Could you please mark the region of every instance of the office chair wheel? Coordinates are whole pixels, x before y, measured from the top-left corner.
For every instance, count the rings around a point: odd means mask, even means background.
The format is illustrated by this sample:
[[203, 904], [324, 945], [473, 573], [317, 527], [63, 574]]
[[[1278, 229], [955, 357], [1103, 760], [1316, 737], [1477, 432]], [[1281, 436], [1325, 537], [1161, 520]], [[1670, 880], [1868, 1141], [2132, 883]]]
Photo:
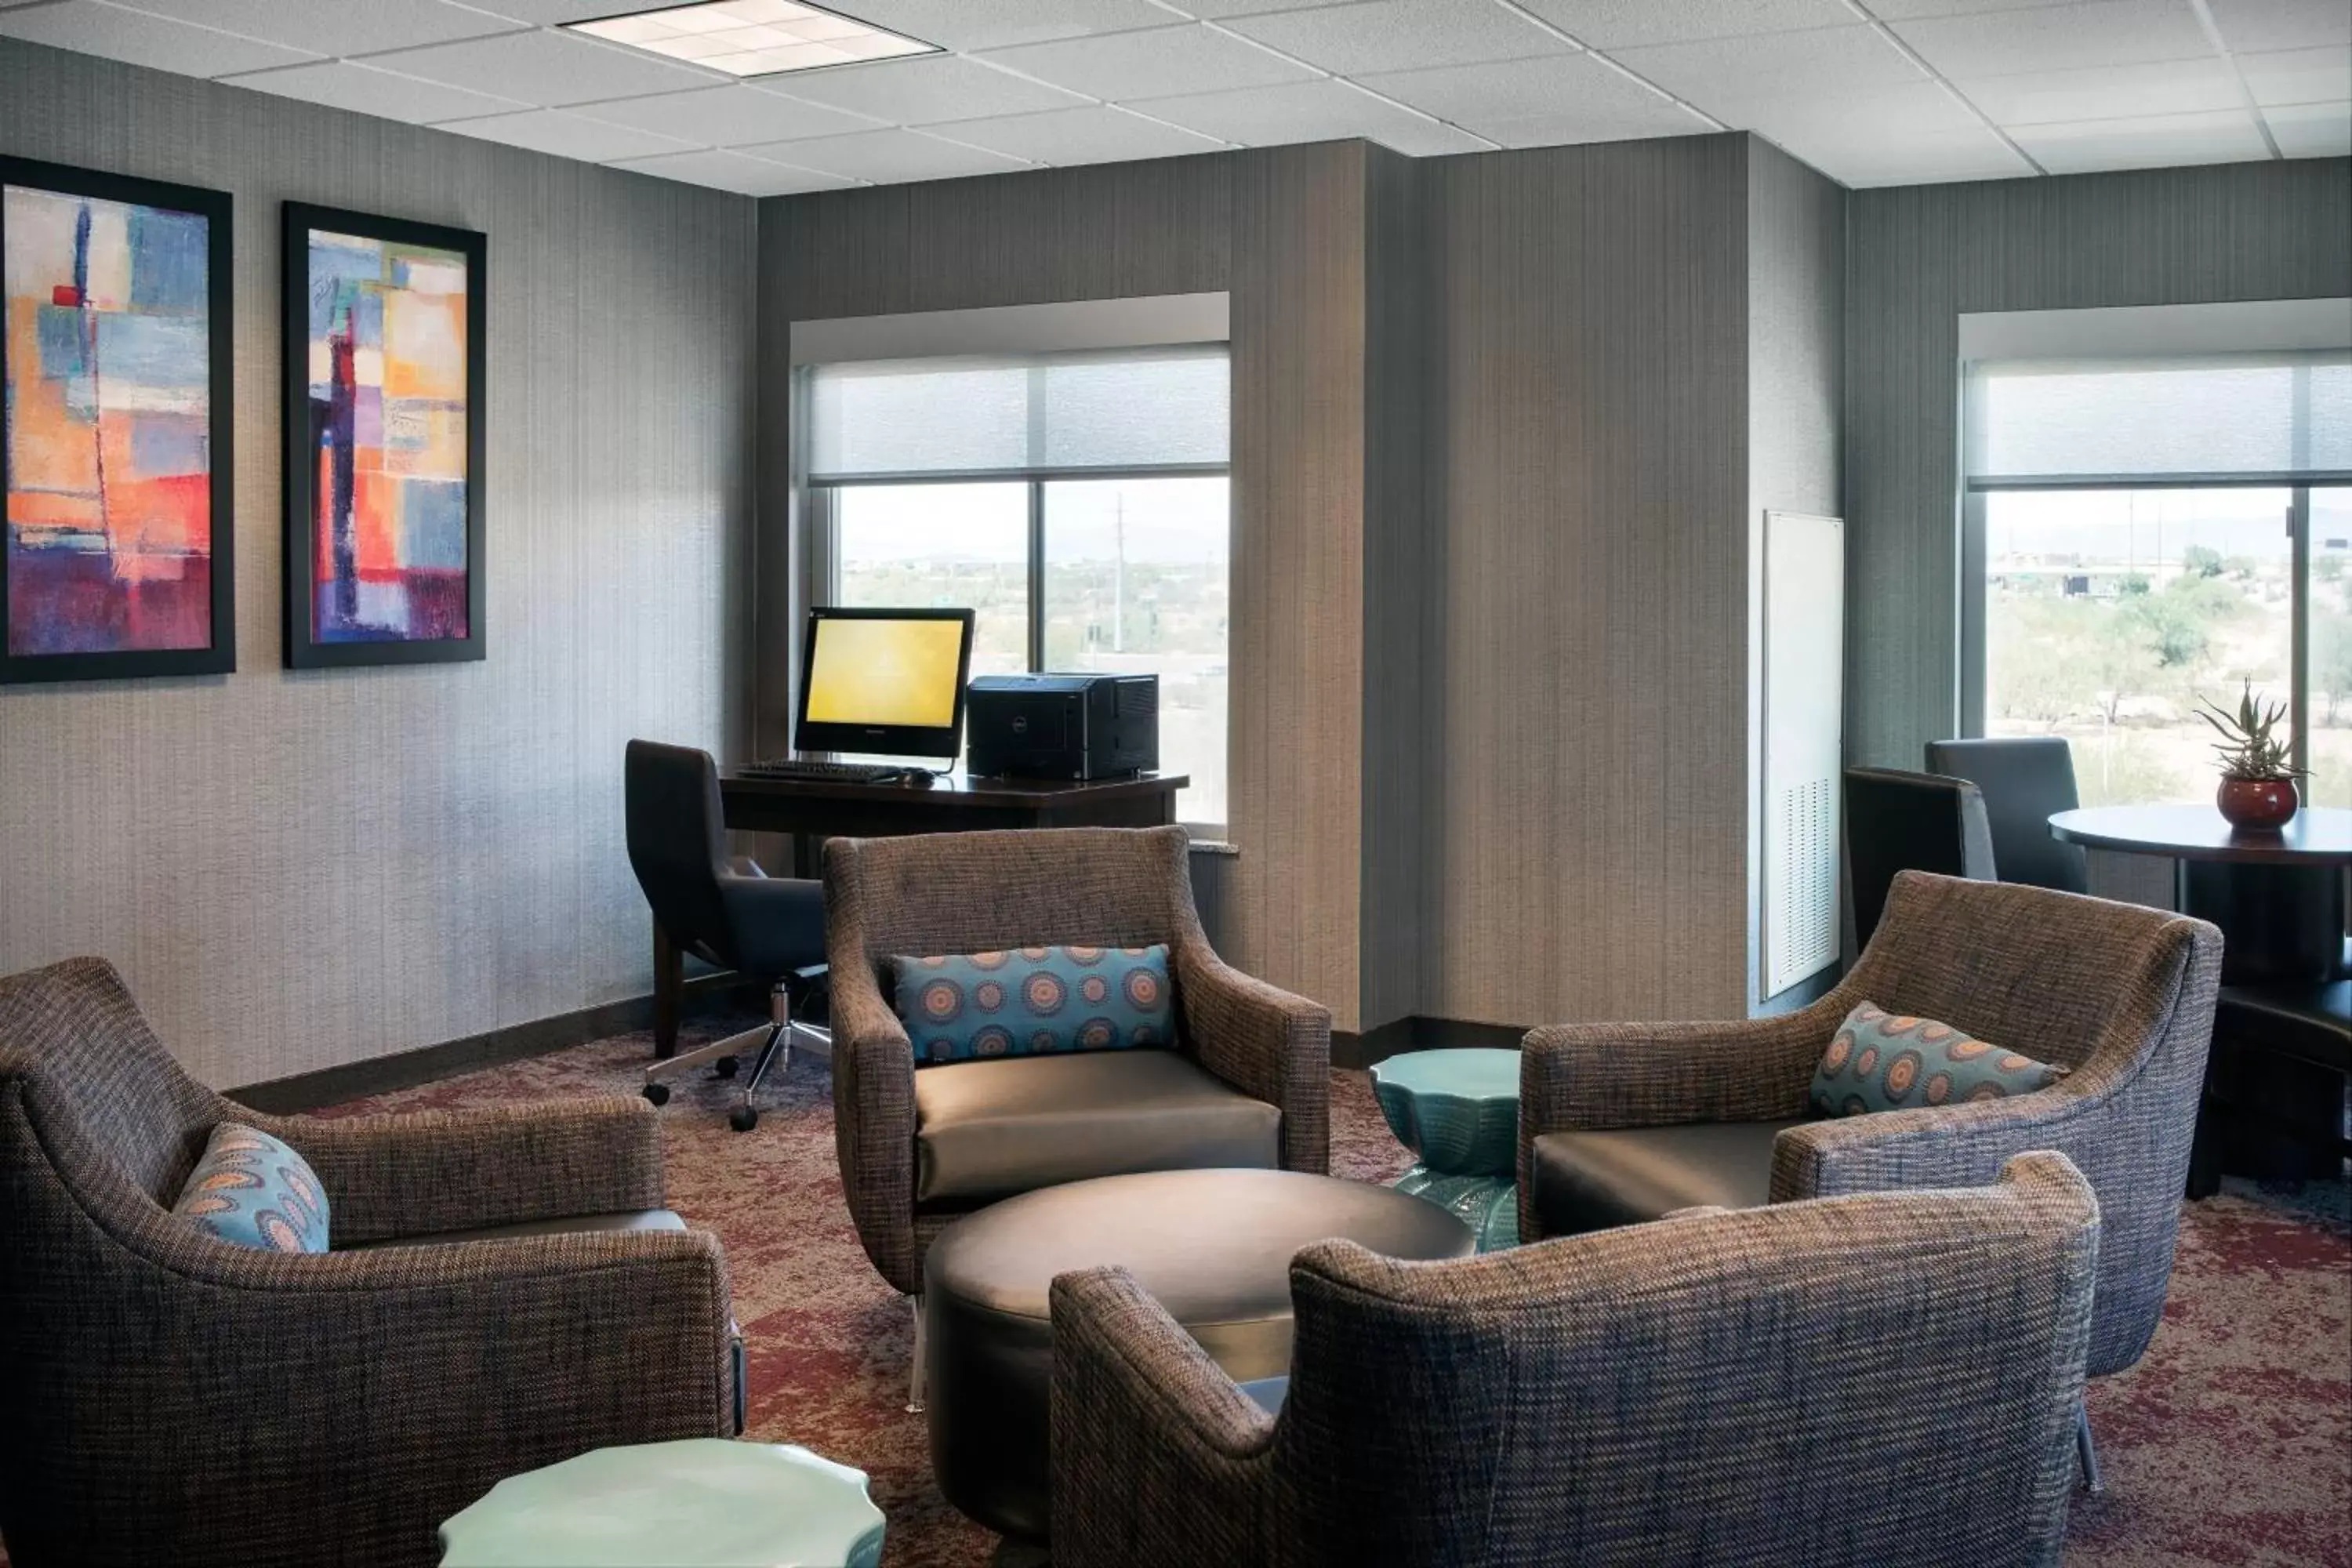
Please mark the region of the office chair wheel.
[[670, 1090], [667, 1085], [660, 1082], [647, 1083], [642, 1090], [645, 1099], [652, 1104], [658, 1107], [667, 1103], [670, 1097]]
[[740, 1065], [739, 1059], [732, 1056], [718, 1058], [713, 1064], [713, 1069], [717, 1077], [722, 1079], [731, 1079], [737, 1076]]
[[730, 1114], [730, 1126], [738, 1132], [747, 1132], [753, 1130], [759, 1122], [759, 1113], [755, 1107], [745, 1105], [739, 1107]]

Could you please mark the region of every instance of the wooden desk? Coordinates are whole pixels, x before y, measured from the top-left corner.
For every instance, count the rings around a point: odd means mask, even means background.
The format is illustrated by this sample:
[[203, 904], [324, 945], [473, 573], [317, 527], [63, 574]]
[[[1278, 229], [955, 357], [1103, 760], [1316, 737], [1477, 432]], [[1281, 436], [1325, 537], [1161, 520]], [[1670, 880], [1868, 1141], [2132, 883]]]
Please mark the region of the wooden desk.
[[[1154, 773], [1096, 782], [982, 778], [950, 773], [927, 783], [880, 784], [755, 776], [722, 771], [720, 784], [724, 817], [730, 829], [790, 835], [793, 841], [792, 876], [809, 878], [819, 876], [821, 842], [830, 837], [871, 837], [960, 831], [1086, 826], [1150, 827], [1175, 822], [1175, 794], [1189, 784], [1189, 775]], [[656, 921], [654, 935], [656, 1055], [665, 1058], [675, 1053], [683, 958]]]

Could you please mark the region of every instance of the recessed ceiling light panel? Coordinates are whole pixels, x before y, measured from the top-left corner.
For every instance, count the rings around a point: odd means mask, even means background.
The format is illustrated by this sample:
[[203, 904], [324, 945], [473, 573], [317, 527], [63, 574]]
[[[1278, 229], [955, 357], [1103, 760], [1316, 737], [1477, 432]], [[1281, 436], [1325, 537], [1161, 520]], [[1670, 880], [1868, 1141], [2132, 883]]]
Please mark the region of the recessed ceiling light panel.
[[793, 0], [707, 0], [701, 3], [565, 25], [567, 29], [650, 52], [717, 68], [740, 77], [754, 77], [935, 52], [936, 47]]

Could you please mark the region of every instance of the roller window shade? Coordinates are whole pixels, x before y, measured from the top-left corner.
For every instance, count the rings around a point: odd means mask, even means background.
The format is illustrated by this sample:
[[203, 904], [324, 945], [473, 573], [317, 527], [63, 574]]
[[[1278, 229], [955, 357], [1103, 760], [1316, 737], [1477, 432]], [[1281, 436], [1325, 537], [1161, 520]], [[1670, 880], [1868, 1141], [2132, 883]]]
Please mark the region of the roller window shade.
[[2332, 479], [2352, 471], [2352, 353], [2331, 351], [2173, 360], [1978, 363], [1968, 370], [1968, 480], [1985, 488], [2040, 479], [2079, 481], [2094, 478], [2284, 483]]
[[809, 477], [814, 482], [929, 474], [981, 475], [1223, 466], [1230, 460], [1230, 375], [1227, 352], [1220, 347], [1065, 355], [1018, 361], [907, 361], [820, 365], [811, 373]]

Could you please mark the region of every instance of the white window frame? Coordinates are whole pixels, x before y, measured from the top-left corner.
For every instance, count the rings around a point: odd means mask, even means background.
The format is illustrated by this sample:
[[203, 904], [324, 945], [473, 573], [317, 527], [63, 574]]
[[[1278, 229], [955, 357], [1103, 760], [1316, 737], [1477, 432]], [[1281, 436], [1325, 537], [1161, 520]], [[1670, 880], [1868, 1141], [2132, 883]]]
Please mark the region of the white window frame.
[[[1027, 668], [1043, 668], [1045, 609], [1045, 486], [1055, 481], [1210, 477], [1231, 479], [1231, 461], [1213, 463], [835, 475], [813, 482], [807, 469], [813, 379], [820, 364], [894, 360], [933, 360], [1204, 346], [1230, 349], [1230, 295], [1218, 292], [793, 322], [791, 395], [793, 524], [798, 539], [793, 607], [796, 622], [810, 605], [835, 602], [840, 587], [835, 491], [845, 486], [1022, 483], [1027, 486]], [[1184, 822], [1196, 841], [1225, 839], [1227, 824]], [[1232, 748], [1229, 708], [1226, 787], [1230, 800]], [[1230, 646], [1227, 661], [1229, 689], [1233, 678]]]

